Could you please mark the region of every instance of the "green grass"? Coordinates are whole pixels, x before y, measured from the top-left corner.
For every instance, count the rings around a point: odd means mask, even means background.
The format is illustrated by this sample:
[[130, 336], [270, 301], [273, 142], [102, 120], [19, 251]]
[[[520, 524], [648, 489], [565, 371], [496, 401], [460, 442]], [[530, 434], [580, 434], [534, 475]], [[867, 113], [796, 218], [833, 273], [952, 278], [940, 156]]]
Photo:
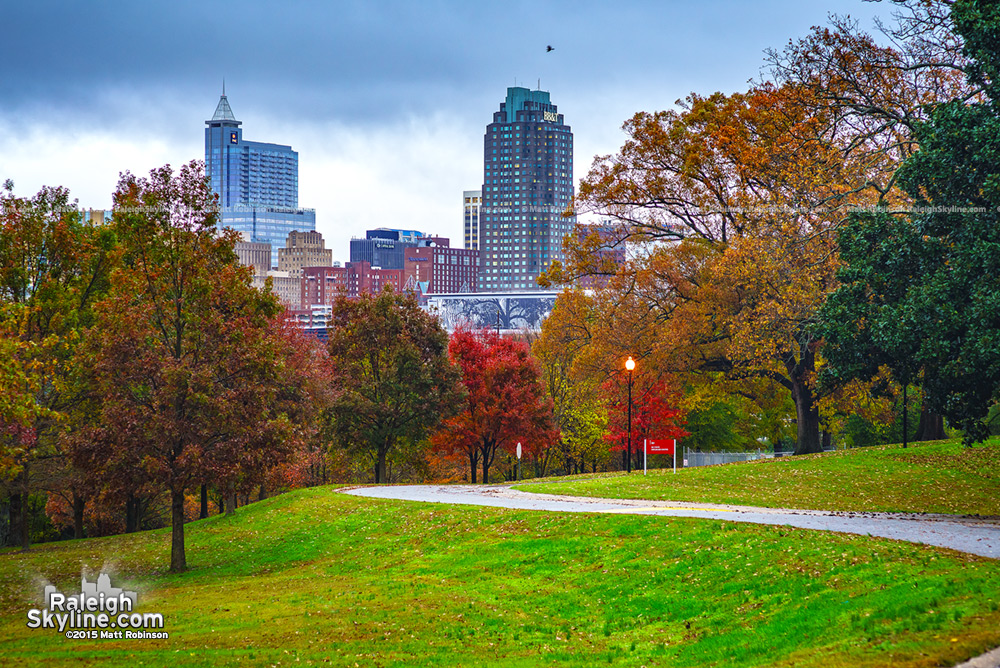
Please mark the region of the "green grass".
[[[316, 487], [241, 508], [235, 518], [215, 517], [187, 525], [190, 572], [167, 575], [169, 534], [164, 531], [41, 545], [26, 553], [0, 553], [0, 665], [215, 666], [219, 665], [458, 666], [948, 666], [1000, 643], [1000, 563], [941, 550], [877, 539], [694, 519], [529, 512], [358, 499]], [[81, 569], [114, 571], [114, 585], [139, 588], [139, 612], [162, 612], [170, 640], [67, 640], [51, 630], [26, 629], [26, 610], [37, 605], [45, 580], [67, 593], [77, 591]]]
[[516, 488], [533, 492], [598, 497], [702, 502], [825, 510], [1000, 515], [1000, 439], [994, 439], [983, 445], [965, 449], [957, 440], [915, 444], [905, 449], [897, 445], [839, 451], [814, 455], [679, 470], [676, 476], [670, 469], [652, 470], [645, 476], [639, 471], [630, 475], [620, 474], [521, 485]]

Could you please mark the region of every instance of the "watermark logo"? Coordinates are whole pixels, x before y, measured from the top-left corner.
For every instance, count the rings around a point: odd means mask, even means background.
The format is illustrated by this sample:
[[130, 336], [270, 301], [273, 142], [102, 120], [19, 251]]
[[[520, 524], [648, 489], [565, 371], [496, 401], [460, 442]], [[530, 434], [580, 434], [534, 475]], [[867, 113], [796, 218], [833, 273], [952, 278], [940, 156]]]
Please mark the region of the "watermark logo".
[[163, 616], [159, 613], [140, 613], [136, 611], [139, 593], [112, 586], [110, 576], [102, 572], [95, 582], [89, 582], [84, 575], [81, 579], [81, 591], [76, 594], [64, 594], [53, 585], [46, 586], [44, 590], [45, 607], [41, 609], [30, 609], [27, 614], [27, 627], [33, 629], [54, 629], [71, 639], [168, 639], [168, 632], [150, 629], [163, 629]]

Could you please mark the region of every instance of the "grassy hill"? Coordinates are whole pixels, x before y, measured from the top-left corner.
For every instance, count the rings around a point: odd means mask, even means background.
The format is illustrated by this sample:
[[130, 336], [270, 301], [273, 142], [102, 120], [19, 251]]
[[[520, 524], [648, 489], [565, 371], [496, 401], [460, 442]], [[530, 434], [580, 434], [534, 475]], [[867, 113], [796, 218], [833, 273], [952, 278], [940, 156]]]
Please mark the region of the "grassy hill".
[[983, 445], [965, 448], [956, 440], [914, 444], [905, 449], [897, 445], [839, 451], [813, 455], [680, 470], [675, 476], [671, 469], [651, 470], [646, 477], [639, 471], [630, 475], [612, 474], [597, 478], [582, 476], [552, 482], [522, 485], [517, 488], [533, 492], [615, 498], [687, 501], [826, 510], [949, 513], [1000, 516], [1000, 439], [994, 439]]
[[[631, 516], [552, 514], [368, 500], [338, 494], [331, 488], [314, 488], [284, 495], [240, 509], [235, 517], [215, 517], [187, 525], [189, 573], [168, 575], [169, 532], [163, 531], [41, 545], [24, 554], [8, 551], [0, 554], [0, 665], [216, 666], [220, 665], [503, 666], [922, 666], [951, 665], [1000, 643], [1000, 563], [945, 551], [876, 539], [703, 520]], [[139, 589], [139, 612], [162, 612], [169, 640], [68, 640], [52, 630], [26, 629], [26, 611], [39, 604], [43, 584], [51, 581], [68, 593], [77, 591], [83, 569], [93, 576], [101, 568], [114, 574], [113, 585]]]

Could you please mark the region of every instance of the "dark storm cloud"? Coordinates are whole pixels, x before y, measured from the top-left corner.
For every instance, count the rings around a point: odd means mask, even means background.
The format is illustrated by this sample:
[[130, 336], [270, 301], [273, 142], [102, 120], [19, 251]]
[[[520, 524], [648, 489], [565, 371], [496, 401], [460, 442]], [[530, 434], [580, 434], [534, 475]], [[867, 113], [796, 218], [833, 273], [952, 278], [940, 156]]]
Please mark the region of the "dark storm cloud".
[[40, 103], [67, 103], [67, 95], [86, 101], [86, 94], [105, 89], [221, 88], [222, 77], [248, 94], [265, 96], [288, 105], [308, 105], [313, 112], [356, 115], [385, 113], [387, 106], [430, 108], [455, 100], [463, 83], [505, 69], [504, 79], [517, 75], [522, 67], [534, 76], [544, 62], [545, 32], [559, 34], [561, 19], [547, 31], [540, 26], [562, 12], [557, 8], [542, 10], [531, 4], [509, 5], [499, 12], [476, 10], [476, 3], [283, 3], [243, 2], [236, 5], [202, 2], [172, 2], [159, 5], [131, 2], [81, 3], [42, 1], [18, 3], [5, 11], [5, 38], [0, 44], [0, 59], [12, 65], [5, 74], [0, 104], [8, 108]]
[[[493, 109], [508, 84], [537, 85], [577, 96], [616, 86], [672, 87], [708, 78], [738, 87], [757, 71], [763, 46], [778, 46], [823, 18], [813, 4], [789, 0], [761, 3], [730, 0], [613, 3], [597, 2], [273, 2], [83, 2], [35, 0], [12, 3], [3, 12], [0, 58], [6, 65], [0, 89], [0, 112], [59, 105], [73, 106], [75, 113], [116, 114], [98, 94], [110, 90], [138, 95], [150, 92], [202, 99], [210, 106], [208, 91], [218, 94], [224, 76], [239, 99], [266, 99], [272, 113], [336, 117], [346, 122], [375, 121], [474, 103]], [[835, 10], [870, 11], [854, 0], [829, 2]]]

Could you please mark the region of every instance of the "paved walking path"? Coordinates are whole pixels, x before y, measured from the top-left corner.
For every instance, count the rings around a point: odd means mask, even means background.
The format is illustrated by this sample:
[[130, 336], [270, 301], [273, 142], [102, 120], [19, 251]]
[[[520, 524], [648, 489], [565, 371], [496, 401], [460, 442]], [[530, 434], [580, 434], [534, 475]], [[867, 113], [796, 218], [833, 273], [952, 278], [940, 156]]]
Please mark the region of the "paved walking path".
[[703, 518], [794, 527], [874, 536], [942, 547], [1000, 560], [1000, 520], [964, 516], [886, 513], [868, 513], [783, 509], [717, 504], [579, 497], [538, 494], [514, 490], [507, 486], [435, 485], [354, 487], [344, 492], [355, 496], [414, 501], [488, 506], [526, 510], [635, 514]]

